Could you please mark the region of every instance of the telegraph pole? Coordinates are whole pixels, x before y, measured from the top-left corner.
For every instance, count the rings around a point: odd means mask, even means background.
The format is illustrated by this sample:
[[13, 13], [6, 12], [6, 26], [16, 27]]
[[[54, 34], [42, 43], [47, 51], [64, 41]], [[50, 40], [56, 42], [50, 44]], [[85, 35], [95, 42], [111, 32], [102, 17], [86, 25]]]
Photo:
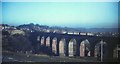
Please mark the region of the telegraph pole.
[[117, 59], [118, 57], [118, 44], [117, 46]]
[[101, 41], [101, 63], [103, 60], [103, 41]]

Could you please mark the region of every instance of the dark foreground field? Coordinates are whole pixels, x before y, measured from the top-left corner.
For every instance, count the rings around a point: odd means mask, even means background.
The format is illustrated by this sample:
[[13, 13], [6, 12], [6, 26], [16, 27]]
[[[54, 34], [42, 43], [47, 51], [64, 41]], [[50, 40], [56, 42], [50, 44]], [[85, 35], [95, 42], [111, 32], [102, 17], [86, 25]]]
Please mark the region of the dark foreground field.
[[40, 54], [39, 55], [35, 54], [28, 54], [20, 53], [16, 53], [5, 51], [1, 54], [3, 54], [2, 58], [2, 62], [100, 62], [96, 60], [98, 59], [91, 57], [87, 57], [83, 58], [77, 57], [72, 58], [68, 57], [63, 57], [55, 56], [51, 56]]

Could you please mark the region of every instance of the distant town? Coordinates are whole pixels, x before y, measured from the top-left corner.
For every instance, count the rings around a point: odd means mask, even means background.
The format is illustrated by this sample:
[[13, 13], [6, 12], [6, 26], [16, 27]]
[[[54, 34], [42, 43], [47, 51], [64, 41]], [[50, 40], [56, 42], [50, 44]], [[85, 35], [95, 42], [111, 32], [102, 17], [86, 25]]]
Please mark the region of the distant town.
[[35, 31], [42, 32], [51, 33], [49, 32], [53, 33], [66, 34], [82, 35], [95, 36], [103, 36], [114, 37], [118, 37], [119, 33], [117, 28], [76, 28], [62, 27], [55, 26], [51, 27], [44, 25], [42, 25], [30, 23], [31, 24], [25, 24], [17, 26], [12, 26], [5, 24], [1, 24], [0, 27], [3, 31], [7, 31], [8, 32], [12, 35], [17, 33], [20, 34], [25, 34], [26, 30], [28, 32], [34, 32]]

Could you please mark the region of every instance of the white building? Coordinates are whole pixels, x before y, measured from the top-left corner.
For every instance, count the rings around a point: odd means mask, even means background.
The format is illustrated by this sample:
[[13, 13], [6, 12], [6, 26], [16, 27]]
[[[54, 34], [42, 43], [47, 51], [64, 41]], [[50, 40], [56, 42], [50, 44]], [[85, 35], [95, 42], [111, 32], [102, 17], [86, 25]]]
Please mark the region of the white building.
[[12, 35], [16, 34], [20, 34], [25, 35], [25, 32], [21, 30], [13, 30], [9, 33]]

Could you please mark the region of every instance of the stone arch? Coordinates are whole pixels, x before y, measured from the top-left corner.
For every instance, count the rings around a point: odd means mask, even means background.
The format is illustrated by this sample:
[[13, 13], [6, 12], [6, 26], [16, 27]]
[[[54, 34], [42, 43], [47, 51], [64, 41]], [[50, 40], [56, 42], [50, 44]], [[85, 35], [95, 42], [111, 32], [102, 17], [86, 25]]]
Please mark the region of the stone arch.
[[113, 53], [113, 58], [118, 58], [117, 52], [117, 48], [118, 47], [114, 48]]
[[119, 56], [119, 51], [120, 49], [118, 44], [114, 47], [113, 52], [113, 58], [118, 58]]
[[45, 39], [43, 35], [41, 38], [41, 45], [45, 45], [44, 44]]
[[57, 52], [57, 38], [55, 36], [52, 40], [52, 51], [55, 55]]
[[100, 43], [98, 43], [95, 45], [94, 56], [97, 57], [100, 52]]
[[50, 38], [49, 35], [46, 39], [46, 46], [48, 46], [49, 48], [50, 44]]
[[71, 57], [76, 55], [76, 40], [75, 39], [71, 39], [69, 42], [68, 49], [68, 55]]
[[90, 43], [87, 39], [83, 41], [80, 43], [80, 56], [82, 57], [86, 56], [90, 56]]
[[40, 41], [40, 36], [37, 36], [37, 41]]
[[[100, 42], [95, 45], [94, 53], [94, 57], [99, 57], [100, 59], [101, 56], [101, 52], [102, 54], [102, 58], [104, 55], [107, 43], [102, 40]], [[102, 52], [101, 50], [102, 48]]]
[[65, 56], [65, 51], [66, 43], [65, 45], [66, 42], [64, 38], [62, 38], [59, 42], [59, 55], [61, 56]]

